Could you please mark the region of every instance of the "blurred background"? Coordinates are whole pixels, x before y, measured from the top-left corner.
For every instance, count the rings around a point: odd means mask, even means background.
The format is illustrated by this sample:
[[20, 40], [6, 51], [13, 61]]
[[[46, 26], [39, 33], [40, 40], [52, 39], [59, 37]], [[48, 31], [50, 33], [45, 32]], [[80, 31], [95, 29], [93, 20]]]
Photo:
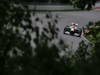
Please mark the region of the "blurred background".
[[[100, 23], [100, 17], [99, 0], [48, 0], [0, 0], [0, 75], [57, 75], [90, 75], [100, 75]], [[63, 34], [63, 29], [64, 31], [65, 26], [69, 25], [73, 22], [78, 23], [80, 28], [82, 29], [83, 27], [83, 34], [81, 37], [77, 37]], [[42, 6], [44, 7], [38, 5], [51, 5], [49, 6]], [[57, 10], [56, 8], [57, 5]]]

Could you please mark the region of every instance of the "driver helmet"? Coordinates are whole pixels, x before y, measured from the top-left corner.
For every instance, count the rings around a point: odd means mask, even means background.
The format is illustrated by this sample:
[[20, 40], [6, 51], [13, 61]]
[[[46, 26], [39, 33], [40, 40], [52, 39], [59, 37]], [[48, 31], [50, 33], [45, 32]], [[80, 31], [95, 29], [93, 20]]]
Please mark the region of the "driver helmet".
[[72, 22], [72, 25], [78, 26], [79, 25]]
[[74, 24], [77, 26], [78, 26], [78, 24]]

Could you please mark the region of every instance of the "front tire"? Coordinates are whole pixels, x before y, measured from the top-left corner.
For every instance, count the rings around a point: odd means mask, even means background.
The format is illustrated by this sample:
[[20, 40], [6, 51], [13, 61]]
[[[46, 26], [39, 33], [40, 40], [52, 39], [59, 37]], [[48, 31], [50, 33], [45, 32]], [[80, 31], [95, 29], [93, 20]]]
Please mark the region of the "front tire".
[[65, 34], [66, 29], [64, 29], [63, 34]]
[[71, 30], [70, 35], [74, 35], [74, 32], [72, 31]]
[[82, 32], [77, 33], [80, 35], [77, 37], [81, 37], [82, 33]]

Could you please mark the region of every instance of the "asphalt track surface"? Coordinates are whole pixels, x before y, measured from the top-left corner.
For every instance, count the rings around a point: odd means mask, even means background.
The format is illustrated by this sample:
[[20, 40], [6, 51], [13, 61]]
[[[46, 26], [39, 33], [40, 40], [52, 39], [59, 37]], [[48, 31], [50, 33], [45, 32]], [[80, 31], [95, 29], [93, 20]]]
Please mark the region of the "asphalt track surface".
[[[71, 47], [72, 49], [70, 50], [76, 50], [78, 48], [79, 44], [82, 40], [86, 42], [88, 44], [89, 41], [83, 36], [85, 35], [83, 35], [80, 37], [72, 36], [63, 34], [63, 31], [66, 25], [70, 25], [72, 22], [77, 23], [79, 24], [79, 28], [80, 26], [81, 28], [85, 26], [87, 24], [88, 24], [89, 21], [94, 21], [92, 22], [100, 21], [100, 11], [75, 11], [71, 12], [51, 12], [51, 13], [53, 16], [58, 15], [59, 16], [58, 21], [57, 28], [58, 26], [60, 30], [58, 36], [59, 34], [59, 38], [62, 38], [67, 46], [68, 44], [70, 49]], [[44, 17], [47, 12], [45, 13], [46, 12], [39, 13], [41, 12], [37, 13], [36, 17], [37, 15], [38, 16], [44, 21], [44, 25], [46, 25], [46, 23], [47, 19]], [[40, 23], [36, 24], [42, 26]], [[34, 19], [35, 17], [31, 18]], [[40, 29], [42, 29], [41, 27]]]
[[[68, 44], [70, 49], [71, 47], [72, 49], [70, 50], [76, 50], [78, 48], [79, 44], [82, 40], [86, 42], [88, 44], [89, 41], [83, 36], [85, 35], [80, 36], [82, 37], [77, 37], [63, 34], [63, 31], [66, 25], [70, 25], [72, 22], [77, 23], [79, 24], [79, 28], [80, 26], [81, 28], [85, 26], [87, 24], [88, 24], [89, 21], [94, 21], [92, 22], [100, 21], [100, 9], [98, 10], [84, 11], [75, 11], [71, 12], [73, 11], [61, 12], [51, 12], [51, 14], [55, 16], [56, 15], [58, 15], [59, 16], [58, 21], [57, 27], [58, 26], [60, 30], [59, 34], [59, 38], [62, 38], [67, 46]], [[46, 19], [44, 17], [45, 12], [41, 12], [43, 13], [38, 13], [38, 15], [36, 16], [38, 16], [42, 19], [43, 19], [45, 23]], [[97, 7], [100, 6], [100, 3], [97, 3], [96, 5]], [[33, 17], [32, 19], [34, 19]]]
[[29, 5], [30, 10], [31, 9], [40, 10], [63, 10], [74, 9], [73, 6], [69, 5]]
[[94, 21], [92, 22], [100, 21], [100, 11], [81, 11], [77, 12], [60, 12], [55, 14], [58, 14], [60, 17], [58, 27], [60, 28], [59, 37], [61, 37], [64, 41], [65, 43], [70, 45], [70, 48], [71, 46], [73, 50], [76, 50], [78, 47], [80, 42], [83, 40], [88, 44], [89, 41], [83, 36], [85, 35], [80, 36], [82, 37], [77, 37], [68, 35], [64, 35], [63, 32], [64, 28], [66, 25], [70, 25], [72, 22], [77, 23], [79, 24], [79, 28], [80, 26], [81, 28], [85, 26], [87, 24], [88, 24], [89, 21]]
[[[69, 5], [65, 5], [67, 4], [63, 5], [59, 4], [61, 5], [57, 4], [53, 5], [55, 4], [52, 5], [46, 4], [39, 5], [41, 4], [35, 4], [31, 3], [30, 5], [29, 3], [29, 9], [32, 10], [75, 10], [76, 9], [77, 10], [79, 8], [73, 8], [73, 6]], [[100, 2], [97, 2], [93, 8], [98, 7], [100, 6]]]

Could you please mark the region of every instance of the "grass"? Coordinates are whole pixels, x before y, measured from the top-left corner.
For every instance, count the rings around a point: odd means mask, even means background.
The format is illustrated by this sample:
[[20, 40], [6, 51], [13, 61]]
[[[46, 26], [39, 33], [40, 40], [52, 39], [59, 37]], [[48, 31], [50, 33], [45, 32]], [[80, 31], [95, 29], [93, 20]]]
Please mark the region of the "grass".
[[32, 10], [30, 11], [39, 12], [64, 12], [77, 11], [84, 11], [86, 10], [74, 9], [68, 9], [66, 10]]

